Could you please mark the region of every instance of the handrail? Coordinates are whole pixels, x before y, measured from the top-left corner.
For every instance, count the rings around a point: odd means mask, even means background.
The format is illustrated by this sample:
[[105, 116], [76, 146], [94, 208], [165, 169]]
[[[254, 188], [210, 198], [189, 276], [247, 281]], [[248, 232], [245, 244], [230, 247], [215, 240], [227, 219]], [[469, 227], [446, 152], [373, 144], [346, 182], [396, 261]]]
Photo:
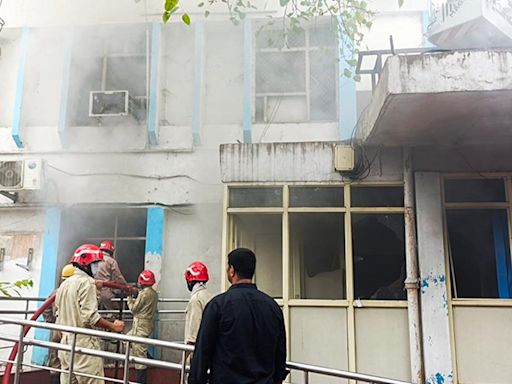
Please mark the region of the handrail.
[[[48, 323], [17, 319], [6, 317], [0, 317], [0, 323], [19, 325], [22, 331], [19, 338], [12, 336], [0, 335], [0, 340], [20, 343], [20, 354], [15, 362], [0, 358], [0, 362], [12, 363], [16, 365], [15, 382], [19, 383], [22, 365], [29, 366], [55, 372], [72, 373], [79, 376], [90, 377], [93, 376], [72, 370], [68, 371], [33, 364], [23, 363], [23, 346], [29, 345], [55, 349], [70, 352], [73, 357], [75, 353], [80, 353], [103, 358], [107, 358], [124, 362], [124, 368], [123, 380], [115, 378], [102, 378], [112, 382], [128, 384], [127, 363], [136, 363], [148, 366], [181, 371], [181, 382], [184, 383], [184, 379], [187, 368], [183, 362], [185, 354], [194, 350], [193, 346], [175, 342], [151, 339], [135, 336], [113, 333], [91, 329], [79, 328]], [[79, 334], [121, 341], [126, 344], [126, 352], [123, 354], [84, 348], [80, 347], [75, 344], [69, 345], [33, 339], [23, 336], [23, 330], [26, 326], [69, 333], [75, 335]], [[337, 378], [357, 380], [361, 382], [380, 384], [412, 384], [408, 382], [341, 370], [294, 362], [288, 361], [287, 368], [291, 370], [302, 371], [304, 375], [304, 383], [309, 384], [309, 374], [313, 373]], [[130, 347], [131, 343], [143, 344], [172, 349], [182, 352], [182, 363], [175, 363], [166, 361], [130, 356]]]

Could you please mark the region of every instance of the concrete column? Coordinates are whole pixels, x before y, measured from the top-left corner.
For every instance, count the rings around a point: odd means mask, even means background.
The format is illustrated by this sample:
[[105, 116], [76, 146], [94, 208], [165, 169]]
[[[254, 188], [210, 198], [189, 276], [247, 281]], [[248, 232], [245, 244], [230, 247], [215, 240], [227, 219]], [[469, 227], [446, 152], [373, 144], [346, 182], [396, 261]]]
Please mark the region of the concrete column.
[[423, 344], [425, 376], [427, 384], [448, 384], [453, 383], [453, 370], [450, 340], [450, 334], [448, 308], [448, 294], [446, 282], [445, 255], [443, 228], [442, 196], [441, 192], [442, 181], [439, 173], [417, 172], [415, 176], [415, 183], [417, 214], [417, 225], [418, 253], [420, 273], [421, 305]]
[[[60, 234], [61, 218], [61, 208], [49, 208], [46, 212], [44, 237], [43, 238], [43, 248], [39, 289], [38, 297], [48, 297], [55, 290], [57, 281], [60, 274], [58, 270], [58, 254]], [[32, 357], [32, 361], [36, 364], [43, 365], [47, 359], [48, 351], [46, 348], [34, 347]], [[48, 341], [50, 333], [46, 330], [40, 329], [35, 329], [35, 339]], [[37, 305], [40, 306], [42, 302]]]

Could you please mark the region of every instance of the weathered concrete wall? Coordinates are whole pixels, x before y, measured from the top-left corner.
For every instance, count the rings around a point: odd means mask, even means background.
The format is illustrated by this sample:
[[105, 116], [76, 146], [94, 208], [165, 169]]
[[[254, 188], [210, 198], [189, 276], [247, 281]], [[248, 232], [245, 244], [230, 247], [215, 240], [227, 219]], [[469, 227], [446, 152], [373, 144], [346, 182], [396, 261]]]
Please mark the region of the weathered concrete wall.
[[[312, 182], [343, 181], [343, 177], [334, 170], [334, 149], [337, 143], [329, 142], [305, 142], [299, 143], [237, 144], [227, 144], [221, 146], [221, 177], [223, 182]], [[375, 161], [371, 164], [369, 176], [364, 180], [382, 181], [391, 180], [401, 180], [402, 176], [401, 161], [401, 152], [396, 150], [370, 150], [367, 156]]]

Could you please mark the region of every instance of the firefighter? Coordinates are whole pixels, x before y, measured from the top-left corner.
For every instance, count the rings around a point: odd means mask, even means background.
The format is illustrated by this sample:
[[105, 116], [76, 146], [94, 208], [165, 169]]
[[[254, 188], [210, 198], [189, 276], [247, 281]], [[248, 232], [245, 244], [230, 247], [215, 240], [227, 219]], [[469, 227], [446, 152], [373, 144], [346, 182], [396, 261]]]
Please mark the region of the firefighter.
[[[98, 311], [98, 305], [96, 293], [96, 287], [93, 275], [97, 270], [103, 257], [101, 250], [94, 244], [84, 244], [75, 250], [71, 262], [75, 268], [74, 274], [63, 282], [56, 293], [57, 324], [61, 325], [85, 328], [99, 328], [120, 333], [124, 328], [124, 322], [119, 320], [111, 322], [101, 317]], [[80, 354], [74, 354], [74, 371], [97, 376], [104, 376], [103, 362], [102, 358]], [[100, 338], [77, 334], [76, 339], [76, 347], [100, 350]], [[77, 384], [104, 384], [104, 380], [76, 375]], [[59, 351], [58, 355], [63, 370], [68, 370], [70, 362], [70, 353], [65, 351]], [[73, 334], [63, 331], [61, 343], [71, 345], [73, 338]], [[61, 384], [68, 383], [67, 374], [61, 372]]]
[[[109, 281], [122, 284], [127, 285], [126, 280], [121, 272], [118, 264], [114, 257], [115, 248], [111, 241], [105, 240], [98, 246], [103, 253], [103, 259], [98, 270], [94, 275], [94, 279], [101, 281]], [[100, 291], [100, 309], [111, 310], [119, 310], [119, 304], [110, 300], [115, 296], [111, 288], [102, 287]]]
[[[58, 350], [54, 349], [49, 349], [49, 353], [48, 357], [47, 366], [56, 369], [60, 369], [61, 367], [60, 361], [57, 355]], [[43, 313], [43, 318], [46, 323], [56, 323], [56, 306], [54, 301], [52, 306], [46, 309]], [[65, 280], [74, 274], [75, 270], [74, 266], [72, 264], [68, 264], [61, 270], [61, 281]], [[55, 343], [60, 343], [62, 335], [59, 331], [54, 330], [50, 332], [50, 340]], [[59, 372], [51, 371], [50, 374], [50, 384], [58, 384], [60, 381], [60, 376]], [[76, 384], [76, 377], [73, 381], [74, 384]]]
[[212, 294], [207, 290], [206, 285], [209, 279], [208, 270], [205, 264], [197, 261], [190, 264], [186, 269], [184, 274], [188, 289], [191, 293], [190, 300], [186, 307], [185, 330], [185, 343], [191, 345], [195, 344], [202, 318], [202, 315], [205, 307], [212, 297]]
[[[154, 273], [149, 270], [143, 270], [138, 277], [138, 283], [140, 287], [140, 291], [132, 296], [128, 297], [127, 304], [133, 315], [133, 326], [128, 334], [133, 336], [146, 337], [150, 337], [153, 331], [153, 327], [157, 308], [158, 296], [157, 292], [152, 288], [156, 281]], [[147, 384], [147, 366], [140, 364], [135, 364], [137, 376], [137, 382], [143, 384]], [[132, 344], [131, 354], [136, 357], [147, 357], [147, 346], [143, 344]]]

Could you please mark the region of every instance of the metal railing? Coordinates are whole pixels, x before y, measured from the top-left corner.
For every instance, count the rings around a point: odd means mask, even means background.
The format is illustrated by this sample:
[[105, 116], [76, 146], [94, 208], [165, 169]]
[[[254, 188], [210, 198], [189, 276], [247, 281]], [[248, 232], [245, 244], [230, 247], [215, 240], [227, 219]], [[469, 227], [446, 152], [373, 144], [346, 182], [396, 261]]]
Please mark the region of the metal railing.
[[[15, 362], [0, 358], [0, 362], [15, 364], [15, 371], [14, 384], [19, 384], [23, 366], [68, 374], [68, 383], [71, 383], [72, 375], [107, 380], [111, 382], [129, 384], [129, 364], [134, 363], [151, 367], [162, 368], [176, 371], [180, 371], [181, 383], [184, 383], [185, 374], [188, 370], [186, 363], [186, 352], [193, 352], [193, 346], [172, 342], [125, 335], [89, 329], [72, 327], [4, 317], [0, 317], [0, 324], [20, 325], [20, 337], [0, 335], [0, 339], [14, 343], [19, 342], [18, 355]], [[287, 362], [287, 368], [293, 371], [302, 371], [304, 383], [309, 384], [311, 374], [316, 374], [324, 376], [342, 379], [356, 380], [360, 382], [376, 384], [412, 384], [407, 382], [370, 375], [293, 362]], [[73, 364], [75, 353], [111, 359], [123, 362], [123, 379], [114, 378], [103, 376], [99, 377], [81, 372], [76, 371]], [[45, 348], [50, 348], [70, 353], [70, 364], [67, 370], [23, 362], [25, 346], [37, 346]], [[130, 347], [133, 343], [169, 349], [181, 352], [182, 359], [180, 363], [137, 357], [130, 355]], [[76, 345], [77, 334], [113, 340], [123, 343], [126, 351], [122, 354], [84, 348]], [[66, 332], [72, 335], [72, 344], [70, 345], [38, 340], [23, 335], [25, 326], [42, 329]]]
[[[37, 297], [20, 297], [16, 296], [8, 297], [0, 296], [0, 304], [2, 301], [25, 302], [24, 309], [6, 309], [0, 308], [0, 315], [24, 315], [24, 319], [28, 319], [28, 315], [33, 315], [36, 311], [36, 309], [30, 309], [30, 302], [44, 302], [47, 298]], [[167, 303], [182, 304], [188, 303], [189, 299], [163, 298], [159, 298], [158, 302], [163, 304]], [[183, 314], [185, 313], [184, 309], [158, 309], [157, 314]], [[120, 310], [99, 310], [99, 314], [118, 314]], [[121, 298], [114, 298], [110, 301], [116, 302], [120, 302]], [[130, 316], [130, 311], [125, 309], [124, 314]]]

